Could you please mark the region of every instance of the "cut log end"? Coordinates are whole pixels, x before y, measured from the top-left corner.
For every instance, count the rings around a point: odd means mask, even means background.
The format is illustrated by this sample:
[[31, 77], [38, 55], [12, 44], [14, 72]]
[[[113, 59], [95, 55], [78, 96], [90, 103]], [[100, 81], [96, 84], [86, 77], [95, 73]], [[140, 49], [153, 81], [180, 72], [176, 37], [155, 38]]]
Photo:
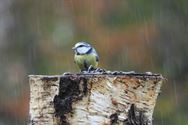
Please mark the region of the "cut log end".
[[47, 123], [51, 125], [106, 125], [152, 125], [152, 116], [154, 109], [157, 97], [160, 92], [160, 89], [164, 79], [161, 75], [155, 74], [139, 74], [135, 73], [121, 74], [96, 74], [71, 74], [60, 76], [37, 76], [33, 75], [29, 76], [30, 87], [31, 91], [30, 104], [30, 113], [31, 117], [30, 119], [32, 124], [43, 124]]

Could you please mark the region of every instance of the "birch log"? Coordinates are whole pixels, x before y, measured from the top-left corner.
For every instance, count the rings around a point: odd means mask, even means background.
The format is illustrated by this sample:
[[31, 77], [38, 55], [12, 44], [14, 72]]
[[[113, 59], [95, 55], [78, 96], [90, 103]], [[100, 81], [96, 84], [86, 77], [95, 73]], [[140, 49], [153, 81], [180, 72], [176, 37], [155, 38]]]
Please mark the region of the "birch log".
[[127, 74], [118, 74], [114, 75], [108, 74], [72, 74], [60, 76], [53, 76], [31, 75], [29, 76], [30, 92], [30, 124], [33, 125], [152, 125], [152, 116], [157, 98], [158, 94], [160, 93], [160, 89], [164, 79], [161, 75], [153, 74], [139, 74], [133, 73]]

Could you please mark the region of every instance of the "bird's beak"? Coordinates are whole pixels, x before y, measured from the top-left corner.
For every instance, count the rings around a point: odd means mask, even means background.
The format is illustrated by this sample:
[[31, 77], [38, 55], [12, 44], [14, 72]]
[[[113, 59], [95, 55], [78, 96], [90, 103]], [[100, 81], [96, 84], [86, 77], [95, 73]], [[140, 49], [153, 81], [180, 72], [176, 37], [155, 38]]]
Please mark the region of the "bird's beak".
[[75, 47], [71, 48], [74, 50], [77, 48]]

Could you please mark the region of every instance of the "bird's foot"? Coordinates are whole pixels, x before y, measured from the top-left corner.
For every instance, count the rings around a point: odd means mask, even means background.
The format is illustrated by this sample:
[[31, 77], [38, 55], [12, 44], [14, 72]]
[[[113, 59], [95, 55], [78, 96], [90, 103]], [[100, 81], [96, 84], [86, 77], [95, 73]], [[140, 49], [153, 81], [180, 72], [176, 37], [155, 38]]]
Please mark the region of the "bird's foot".
[[91, 65], [90, 65], [87, 71], [90, 73], [91, 72], [96, 70], [96, 68], [95, 68]]
[[95, 73], [104, 74], [106, 73], [106, 70], [101, 68], [96, 68], [91, 65], [90, 65], [88, 69], [86, 70], [81, 70], [81, 73], [86, 73], [84, 74], [88, 73], [92, 73], [97, 74]]

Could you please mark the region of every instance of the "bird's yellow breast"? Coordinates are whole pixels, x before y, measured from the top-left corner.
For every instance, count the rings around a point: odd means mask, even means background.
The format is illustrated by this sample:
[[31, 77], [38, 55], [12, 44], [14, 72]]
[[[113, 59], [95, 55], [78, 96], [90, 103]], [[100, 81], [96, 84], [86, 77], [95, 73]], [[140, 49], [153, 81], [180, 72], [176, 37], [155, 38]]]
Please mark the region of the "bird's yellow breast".
[[87, 63], [88, 67], [91, 65], [95, 68], [97, 67], [98, 63], [96, 60], [96, 55], [92, 53], [91, 54], [77, 55], [74, 56], [75, 63], [76, 63], [78, 67], [82, 70], [85, 70], [86, 67], [85, 66]]

